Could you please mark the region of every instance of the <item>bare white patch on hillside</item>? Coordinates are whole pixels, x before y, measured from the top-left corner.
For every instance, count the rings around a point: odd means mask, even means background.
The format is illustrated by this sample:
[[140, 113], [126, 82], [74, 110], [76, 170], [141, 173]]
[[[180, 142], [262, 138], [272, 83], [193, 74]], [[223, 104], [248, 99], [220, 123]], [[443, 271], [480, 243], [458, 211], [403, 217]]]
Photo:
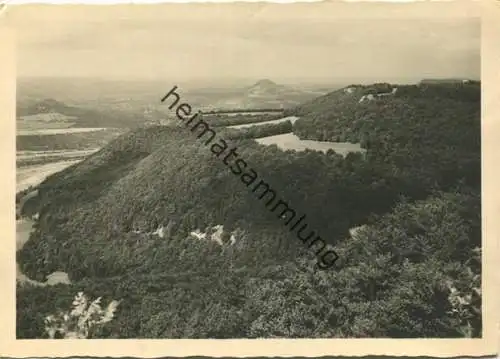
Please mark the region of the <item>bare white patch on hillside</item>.
[[357, 239], [360, 233], [367, 228], [367, 225], [362, 225], [360, 226], [351, 228], [349, 231], [349, 233], [352, 239]]
[[196, 239], [201, 240], [205, 240], [212, 241], [222, 246], [222, 245], [226, 244], [223, 238], [225, 233], [229, 235], [229, 239], [228, 241], [229, 245], [235, 244], [238, 239], [240, 234], [238, 230], [228, 233], [225, 230], [223, 225], [218, 225], [207, 228], [204, 233], [198, 229], [194, 231], [190, 232], [190, 236]]
[[373, 94], [363, 95], [359, 101], [359, 103], [361, 103], [367, 101], [371, 101], [377, 98], [395, 95], [398, 89], [399, 88], [393, 88], [391, 92], [377, 94]]

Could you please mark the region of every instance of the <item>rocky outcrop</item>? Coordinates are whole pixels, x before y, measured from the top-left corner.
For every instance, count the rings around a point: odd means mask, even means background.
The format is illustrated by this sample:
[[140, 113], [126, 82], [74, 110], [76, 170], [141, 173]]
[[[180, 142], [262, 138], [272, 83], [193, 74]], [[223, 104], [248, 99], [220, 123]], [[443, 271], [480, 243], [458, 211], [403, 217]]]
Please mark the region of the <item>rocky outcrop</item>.
[[59, 284], [71, 284], [69, 277], [67, 273], [58, 271], [51, 274], [47, 276], [47, 281], [44, 283], [49, 286]]
[[398, 89], [399, 88], [393, 88], [391, 92], [385, 93], [381, 93], [376, 95], [377, 97], [381, 97], [388, 96], [396, 94], [396, 93]]
[[359, 103], [362, 103], [366, 101], [370, 101], [374, 100], [375, 96], [373, 94], [369, 94], [367, 95], [363, 95], [359, 101]]
[[165, 236], [165, 230], [163, 226], [164, 225], [162, 225], [158, 227], [156, 231], [152, 232], [152, 235], [156, 235], [160, 237], [160, 238], [164, 238]]
[[362, 103], [366, 101], [371, 101], [377, 98], [388, 96], [392, 96], [395, 95], [398, 89], [397, 88], [393, 88], [391, 92], [384, 93], [374, 94], [363, 95], [359, 101], [359, 103]]
[[50, 286], [54, 286], [59, 284], [63, 284], [67, 285], [71, 284], [68, 274], [64, 272], [58, 271], [59, 272], [54, 272], [46, 277], [48, 279], [44, 282], [41, 282], [33, 280], [29, 278], [25, 275], [19, 272], [18, 272], [17, 276], [17, 280], [20, 284], [41, 287]]
[[367, 228], [367, 225], [362, 225], [360, 226], [351, 228], [349, 231], [349, 233], [352, 239], [357, 239], [360, 233], [361, 232]]
[[194, 231], [190, 232], [190, 236], [194, 237], [195, 239], [202, 240], [206, 239], [206, 233], [202, 232], [198, 229], [197, 229]]
[[190, 232], [190, 237], [200, 240], [205, 240], [212, 241], [222, 246], [225, 245], [231, 245], [235, 244], [239, 236], [238, 230], [231, 232], [226, 231], [223, 225], [217, 225], [215, 226], [209, 227], [203, 232], [198, 229], [194, 231]]

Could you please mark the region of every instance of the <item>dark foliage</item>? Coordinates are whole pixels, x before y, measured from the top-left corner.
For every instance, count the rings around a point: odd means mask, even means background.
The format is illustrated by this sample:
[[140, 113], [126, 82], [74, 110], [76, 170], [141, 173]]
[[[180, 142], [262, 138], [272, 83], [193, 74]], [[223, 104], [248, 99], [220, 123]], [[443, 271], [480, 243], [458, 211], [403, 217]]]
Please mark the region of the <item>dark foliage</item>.
[[221, 136], [225, 138], [232, 139], [247, 139], [258, 138], [277, 135], [292, 132], [292, 125], [290, 121], [285, 121], [287, 122], [283, 122], [272, 124], [265, 124], [248, 127], [244, 128], [234, 129], [227, 129], [223, 132]]
[[[317, 228], [341, 256], [337, 270], [317, 271], [312, 256], [235, 176], [188, 129], [167, 127], [140, 129], [121, 136], [90, 158], [53, 176], [40, 185], [37, 201], [30, 201], [30, 208], [41, 215], [35, 231], [18, 256], [23, 272], [37, 280], [54, 271], [67, 271], [74, 285], [18, 289], [18, 338], [41, 337], [43, 316], [69, 307], [73, 295], [81, 290], [92, 297], [123, 300], [115, 319], [100, 335], [107, 338], [376, 337], [481, 337], [480, 293], [481, 241], [479, 101], [477, 84], [445, 86], [400, 86], [395, 97], [358, 104], [359, 96], [372, 89], [360, 87], [353, 95], [340, 90], [298, 108], [293, 112], [301, 117], [293, 130], [305, 139], [363, 141], [368, 155], [350, 154], [344, 158], [334, 153], [282, 151], [275, 146], [261, 146], [251, 139], [257, 132], [285, 128], [290, 123], [248, 129], [245, 135], [229, 140], [231, 147], [294, 207], [307, 213], [310, 228]], [[189, 238], [192, 229], [203, 229], [220, 223], [238, 238], [234, 246]], [[470, 300], [459, 305], [449, 297], [453, 290]], [[169, 229], [163, 239], [151, 233], [161, 226]], [[366, 225], [350, 235], [349, 228]]]

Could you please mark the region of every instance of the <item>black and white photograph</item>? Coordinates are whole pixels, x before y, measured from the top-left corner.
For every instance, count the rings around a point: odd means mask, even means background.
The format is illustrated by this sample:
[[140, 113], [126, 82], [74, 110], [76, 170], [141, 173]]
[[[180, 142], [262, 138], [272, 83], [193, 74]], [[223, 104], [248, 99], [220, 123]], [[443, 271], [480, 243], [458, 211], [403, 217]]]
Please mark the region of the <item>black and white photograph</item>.
[[362, 4], [347, 3], [303, 5], [303, 12], [291, 4], [179, 4], [115, 6], [69, 5], [19, 5], [2, 16], [17, 29], [15, 124], [16, 128], [15, 218], [16, 222], [16, 339], [476, 339], [484, 337], [482, 268], [481, 139], [481, 21], [479, 11], [460, 11], [452, 1], [423, 9], [419, 4]]

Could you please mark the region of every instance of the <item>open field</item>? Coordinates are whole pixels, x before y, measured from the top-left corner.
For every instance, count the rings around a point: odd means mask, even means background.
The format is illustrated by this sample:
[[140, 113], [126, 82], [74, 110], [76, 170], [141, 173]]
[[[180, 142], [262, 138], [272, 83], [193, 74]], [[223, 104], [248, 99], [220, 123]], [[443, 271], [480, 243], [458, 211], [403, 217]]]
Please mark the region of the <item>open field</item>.
[[100, 149], [96, 148], [97, 149], [81, 150], [72, 150], [64, 151], [66, 150], [46, 151], [41, 152], [35, 151], [23, 151], [17, 153], [16, 158], [16, 164], [17, 168], [20, 168], [28, 166], [47, 164], [53, 162], [58, 162], [73, 159], [82, 159], [98, 151]]
[[17, 133], [18, 136], [39, 135], [45, 135], [66, 134], [77, 133], [92, 132], [108, 130], [107, 128], [46, 128], [41, 129], [23, 130], [18, 130]]
[[301, 151], [308, 149], [326, 152], [330, 149], [344, 156], [345, 156], [350, 152], [365, 152], [365, 150], [361, 148], [359, 144], [332, 142], [328, 142], [309, 140], [302, 140], [291, 132], [286, 134], [283, 134], [256, 139], [257, 142], [264, 145], [270, 145], [275, 144], [280, 148], [284, 150], [294, 150]]
[[70, 157], [84, 155], [88, 155], [93, 153], [99, 149], [89, 149], [87, 150], [60, 150], [38, 151], [28, 151], [30, 150], [22, 151], [18, 151], [16, 154], [16, 159], [19, 160], [29, 159], [41, 157], [52, 156], [58, 155], [59, 156], [66, 156]]

